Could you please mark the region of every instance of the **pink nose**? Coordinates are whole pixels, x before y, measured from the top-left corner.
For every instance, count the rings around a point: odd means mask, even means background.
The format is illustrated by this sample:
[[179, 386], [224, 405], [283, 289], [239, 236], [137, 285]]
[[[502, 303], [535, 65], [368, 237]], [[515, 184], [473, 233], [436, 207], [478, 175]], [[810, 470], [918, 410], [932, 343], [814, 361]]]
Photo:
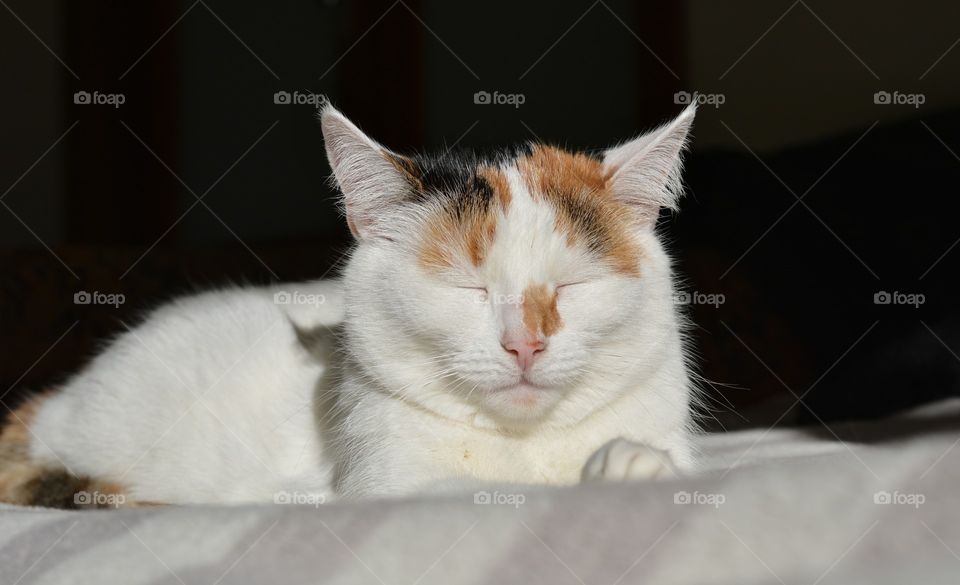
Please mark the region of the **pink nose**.
[[514, 355], [521, 370], [525, 372], [529, 370], [533, 365], [535, 357], [546, 349], [546, 342], [542, 339], [506, 339], [500, 343], [504, 349]]

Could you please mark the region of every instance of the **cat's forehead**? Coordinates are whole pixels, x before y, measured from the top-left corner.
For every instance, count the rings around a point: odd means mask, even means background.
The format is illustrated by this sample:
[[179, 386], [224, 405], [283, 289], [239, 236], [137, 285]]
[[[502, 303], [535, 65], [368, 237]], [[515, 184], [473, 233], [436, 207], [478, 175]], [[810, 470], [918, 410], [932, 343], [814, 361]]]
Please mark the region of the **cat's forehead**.
[[486, 155], [472, 153], [429, 157], [404, 158], [396, 163], [411, 178], [415, 188], [414, 200], [427, 206], [431, 213], [421, 236], [420, 264], [429, 270], [442, 271], [467, 263], [480, 268], [490, 261], [509, 261], [512, 255], [524, 253], [529, 263], [535, 263], [538, 257], [545, 261], [568, 250], [585, 251], [617, 272], [635, 276], [640, 253], [630, 235], [629, 210], [611, 194], [610, 173], [602, 159], [585, 153], [577, 153], [546, 145], [529, 144], [521, 147]]

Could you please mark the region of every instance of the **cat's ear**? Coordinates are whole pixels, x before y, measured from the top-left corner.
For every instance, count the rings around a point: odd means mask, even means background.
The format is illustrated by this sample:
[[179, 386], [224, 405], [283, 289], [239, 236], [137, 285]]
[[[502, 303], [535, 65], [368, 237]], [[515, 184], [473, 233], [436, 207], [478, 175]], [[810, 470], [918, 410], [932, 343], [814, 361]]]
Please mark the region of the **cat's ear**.
[[327, 156], [337, 183], [343, 195], [343, 202], [349, 228], [356, 238], [361, 239], [387, 235], [388, 229], [386, 218], [393, 207], [398, 206], [410, 192], [412, 178], [405, 169], [411, 168], [410, 159], [393, 153], [366, 135], [354, 124], [328, 102], [323, 106], [320, 116]]
[[607, 150], [604, 155], [604, 164], [614, 196], [636, 210], [641, 224], [651, 226], [655, 223], [661, 208], [675, 209], [682, 190], [681, 174], [683, 154], [695, 114], [696, 106], [691, 104], [674, 120], [632, 140]]

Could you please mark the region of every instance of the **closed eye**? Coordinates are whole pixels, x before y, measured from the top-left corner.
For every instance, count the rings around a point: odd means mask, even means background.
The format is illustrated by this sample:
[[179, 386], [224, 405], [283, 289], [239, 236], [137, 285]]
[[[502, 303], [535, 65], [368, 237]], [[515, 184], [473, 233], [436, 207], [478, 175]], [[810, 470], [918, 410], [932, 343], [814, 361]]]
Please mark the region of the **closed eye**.
[[556, 285], [556, 289], [560, 289], [564, 288], [569, 287], [585, 284], [588, 282], [586, 281], [574, 281], [576, 282], [572, 282], [564, 283]]

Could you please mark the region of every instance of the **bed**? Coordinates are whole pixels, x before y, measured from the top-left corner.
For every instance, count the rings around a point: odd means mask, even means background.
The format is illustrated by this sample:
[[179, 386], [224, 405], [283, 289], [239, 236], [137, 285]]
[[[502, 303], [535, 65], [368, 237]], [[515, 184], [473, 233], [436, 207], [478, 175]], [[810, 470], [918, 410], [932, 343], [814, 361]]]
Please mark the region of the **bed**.
[[505, 486], [459, 495], [326, 504], [318, 502], [237, 506], [157, 507], [81, 512], [0, 506], [0, 583], [194, 584], [243, 583], [419, 584], [492, 583], [617, 585], [626, 583], [797, 584], [960, 583], [960, 399], [950, 399], [873, 422], [835, 424], [831, 427], [759, 429], [709, 435], [699, 439], [705, 469], [699, 477], [664, 482], [548, 488]]

